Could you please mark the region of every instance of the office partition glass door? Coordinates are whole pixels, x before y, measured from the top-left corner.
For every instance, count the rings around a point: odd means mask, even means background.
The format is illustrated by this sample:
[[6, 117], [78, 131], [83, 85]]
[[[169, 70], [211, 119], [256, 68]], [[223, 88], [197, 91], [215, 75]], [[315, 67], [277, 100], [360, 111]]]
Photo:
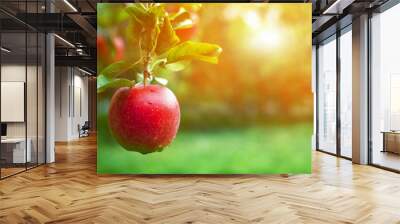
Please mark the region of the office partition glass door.
[[2, 32], [1, 37], [2, 56], [1, 57], [1, 104], [0, 108], [1, 112], [2, 136], [1, 143], [1, 174], [3, 178], [26, 170], [26, 166], [31, 160], [30, 142], [27, 142], [26, 133], [27, 135], [26, 114], [26, 84], [27, 73], [26, 60], [27, 56], [26, 47], [26, 34], [23, 30], [22, 32]]
[[[45, 74], [45, 60], [46, 58], [45, 47], [46, 42], [44, 33], [19, 20], [17, 20], [7, 13], [0, 12], [0, 19], [9, 21], [5, 23], [0, 22], [0, 45], [1, 49], [0, 66], [0, 88], [1, 92], [0, 103], [1, 138], [0, 151], [0, 179], [4, 178], [37, 166], [41, 164], [45, 163]], [[21, 1], [17, 4], [20, 15], [24, 15], [24, 12], [35, 13], [42, 9], [43, 2], [37, 1], [28, 2], [26, 1]], [[5, 3], [1, 2], [0, 7]]]
[[318, 150], [336, 154], [336, 80], [337, 73], [336, 64], [336, 36], [333, 36], [320, 44], [318, 48], [318, 61], [317, 59], [318, 67]]
[[400, 20], [400, 4], [399, 4], [381, 13], [375, 14], [371, 19], [371, 53], [372, 65], [371, 78], [370, 119], [371, 123], [370, 130], [370, 136], [372, 143], [372, 147], [370, 153], [370, 162], [375, 165], [400, 171], [400, 65], [399, 61], [400, 43], [400, 33], [397, 28]]

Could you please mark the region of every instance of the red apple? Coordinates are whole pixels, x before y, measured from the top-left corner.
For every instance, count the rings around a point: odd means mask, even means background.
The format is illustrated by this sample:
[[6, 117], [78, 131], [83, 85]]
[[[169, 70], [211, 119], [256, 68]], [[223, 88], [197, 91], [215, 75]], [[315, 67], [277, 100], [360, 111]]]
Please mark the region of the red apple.
[[166, 87], [158, 85], [142, 85], [129, 88], [125, 87], [119, 89], [112, 97], [109, 110], [109, 125], [112, 134], [119, 144], [129, 151], [136, 151], [145, 154], [161, 150], [172, 142], [176, 135], [180, 121], [180, 109], [179, 104], [173, 92]]

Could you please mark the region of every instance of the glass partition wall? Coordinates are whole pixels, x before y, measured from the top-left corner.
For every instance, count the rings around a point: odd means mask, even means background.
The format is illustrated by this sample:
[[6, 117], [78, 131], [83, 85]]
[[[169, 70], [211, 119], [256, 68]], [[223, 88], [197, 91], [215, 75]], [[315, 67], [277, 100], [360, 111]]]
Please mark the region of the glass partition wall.
[[400, 33], [397, 28], [400, 20], [400, 3], [387, 10], [373, 15], [371, 19], [371, 63], [370, 106], [370, 139], [372, 143], [370, 151], [370, 162], [374, 165], [398, 171], [400, 171], [400, 65], [399, 61], [400, 43]]
[[317, 90], [317, 114], [316, 118], [318, 127], [317, 140], [317, 150], [340, 156], [351, 160], [352, 154], [352, 100], [352, 38], [351, 25], [350, 25], [318, 44], [317, 51]]
[[[0, 64], [0, 79], [1, 83], [0, 88], [1, 92], [0, 103], [1, 138], [0, 151], [0, 178], [2, 179], [15, 174], [45, 163], [45, 49], [45, 35], [32, 27], [20, 21], [4, 11], [0, 11], [0, 19], [5, 22], [0, 22], [0, 45], [1, 49]], [[25, 12], [29, 12], [33, 13], [39, 11], [39, 1], [32, 2], [20, 1], [17, 6]]]
[[[395, 171], [400, 173], [400, 65], [399, 61], [400, 43], [400, 33], [397, 28], [400, 20], [400, 5], [394, 1], [389, 1], [373, 11], [369, 19], [369, 30], [368, 34], [369, 44], [369, 78], [368, 95], [369, 103], [368, 107], [369, 159], [368, 164]], [[326, 152], [350, 159], [352, 155], [352, 49], [352, 35], [351, 25], [337, 32], [335, 37], [328, 38], [317, 46], [317, 77], [318, 81], [317, 108], [317, 142], [318, 150]]]
[[336, 69], [336, 36], [332, 36], [320, 44], [318, 48], [318, 93], [318, 141], [318, 149], [330, 153], [336, 154], [336, 106], [336, 76], [337, 78]]

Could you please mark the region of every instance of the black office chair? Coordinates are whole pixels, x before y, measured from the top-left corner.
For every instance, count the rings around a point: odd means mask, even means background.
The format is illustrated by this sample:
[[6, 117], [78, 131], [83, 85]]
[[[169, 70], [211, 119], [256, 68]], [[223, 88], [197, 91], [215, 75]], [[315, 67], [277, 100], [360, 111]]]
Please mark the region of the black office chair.
[[90, 136], [89, 135], [90, 125], [89, 121], [85, 121], [84, 125], [82, 126], [81, 127], [78, 123], [79, 138], [84, 137]]

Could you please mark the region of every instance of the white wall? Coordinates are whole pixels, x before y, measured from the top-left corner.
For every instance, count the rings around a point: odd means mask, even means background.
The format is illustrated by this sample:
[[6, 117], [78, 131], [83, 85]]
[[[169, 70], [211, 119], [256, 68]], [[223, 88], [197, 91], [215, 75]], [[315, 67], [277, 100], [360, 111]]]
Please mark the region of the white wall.
[[84, 76], [84, 74], [75, 68], [67, 67], [56, 67], [56, 80], [55, 87], [56, 85], [55, 98], [55, 126], [56, 131], [55, 136], [55, 141], [69, 141], [79, 138], [78, 125], [83, 125], [85, 121], [88, 121], [88, 78]]
[[68, 102], [69, 98], [68, 94], [69, 90], [68, 91], [70, 80], [69, 75], [68, 77], [69, 68], [65, 67], [56, 67], [55, 70], [55, 128], [55, 141], [67, 141], [68, 139], [69, 126], [68, 123], [69, 112], [68, 110], [69, 106]]

